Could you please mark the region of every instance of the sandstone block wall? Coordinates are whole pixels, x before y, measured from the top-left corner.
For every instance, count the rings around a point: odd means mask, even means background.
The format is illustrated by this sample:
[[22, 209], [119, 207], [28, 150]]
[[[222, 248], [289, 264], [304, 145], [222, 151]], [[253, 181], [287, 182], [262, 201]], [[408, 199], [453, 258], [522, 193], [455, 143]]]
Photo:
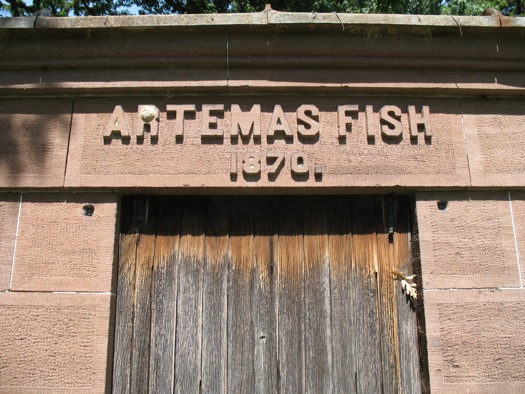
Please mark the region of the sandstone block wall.
[[99, 393], [107, 390], [111, 376], [112, 322], [111, 314], [114, 297], [113, 271], [115, 267], [118, 215], [118, 196], [110, 193], [86, 194], [25, 193], [0, 195], [0, 350], [0, 393], [56, 392]]
[[523, 259], [525, 251], [525, 201], [523, 192], [507, 191], [494, 191], [472, 192], [439, 192], [417, 193], [417, 210], [420, 242], [431, 389], [433, 393], [470, 392], [482, 393], [509, 392], [516, 393], [525, 391], [525, 337], [521, 335], [525, 308], [525, 289], [523, 285]]
[[73, 100], [69, 99], [6, 99], [0, 98], [0, 142], [1, 146], [0, 173], [0, 186], [6, 188], [29, 187], [62, 187], [66, 162], [71, 119]]

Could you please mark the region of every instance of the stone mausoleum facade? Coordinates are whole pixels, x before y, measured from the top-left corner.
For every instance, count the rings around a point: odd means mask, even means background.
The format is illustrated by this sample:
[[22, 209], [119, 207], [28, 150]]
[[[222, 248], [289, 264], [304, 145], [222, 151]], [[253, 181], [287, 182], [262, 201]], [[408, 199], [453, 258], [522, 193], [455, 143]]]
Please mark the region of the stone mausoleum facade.
[[[420, 389], [437, 393], [517, 393], [525, 391], [525, 296], [523, 262], [525, 249], [525, 23], [522, 18], [291, 13], [268, 10], [255, 14], [55, 18], [0, 18], [0, 392], [117, 392], [119, 350], [117, 339], [120, 289], [119, 268], [125, 254], [123, 224], [128, 219], [141, 222], [148, 204], [126, 211], [124, 202], [131, 196], [236, 196], [247, 201], [258, 196], [372, 196], [407, 196], [410, 210], [410, 257], [402, 275], [416, 274], [416, 336], [419, 372]], [[338, 391], [332, 372], [323, 391]], [[338, 367], [335, 350], [326, 357], [335, 372]], [[307, 373], [303, 384], [297, 392], [309, 391]], [[389, 213], [382, 212], [390, 237]], [[402, 282], [391, 279], [400, 294]]]

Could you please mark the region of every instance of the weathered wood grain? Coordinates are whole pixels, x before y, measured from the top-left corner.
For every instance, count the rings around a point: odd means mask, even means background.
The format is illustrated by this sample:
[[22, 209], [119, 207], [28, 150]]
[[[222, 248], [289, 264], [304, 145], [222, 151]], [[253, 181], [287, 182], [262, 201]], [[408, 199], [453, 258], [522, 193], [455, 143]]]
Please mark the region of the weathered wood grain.
[[356, 393], [356, 362], [355, 355], [356, 327], [354, 319], [354, 307], [352, 265], [352, 236], [351, 232], [352, 220], [352, 200], [347, 197], [338, 197], [327, 204], [329, 254], [331, 285], [331, 312], [332, 334], [333, 370], [333, 392], [338, 393]]
[[128, 393], [130, 389], [131, 379], [131, 356], [133, 345], [134, 286], [135, 282], [136, 245], [138, 238], [138, 233], [132, 227], [133, 203], [133, 199], [123, 198], [122, 220], [120, 234], [116, 308], [113, 373], [113, 393]]
[[289, 198], [283, 198], [280, 206], [278, 252], [278, 287], [277, 291], [278, 309], [278, 348], [280, 391], [284, 393], [294, 393], [305, 392], [305, 359], [304, 336], [304, 264], [303, 237], [302, 203]]
[[396, 201], [393, 196], [383, 197], [381, 207], [383, 212], [379, 212], [377, 223], [377, 261], [378, 265], [377, 280], [379, 312], [378, 316], [379, 320], [381, 347], [382, 375], [382, 386], [385, 393], [395, 393], [400, 392], [401, 388], [399, 378], [399, 350], [396, 313], [397, 313], [396, 302], [395, 285], [393, 271], [397, 269], [395, 264], [399, 257], [395, 255], [395, 245], [401, 241], [398, 236], [389, 236], [389, 225], [394, 226], [395, 217]]
[[177, 263], [179, 256], [179, 248], [181, 217], [180, 199], [172, 198], [163, 198], [158, 200], [158, 213], [157, 234], [155, 244], [155, 258], [153, 268], [151, 312], [151, 345], [149, 393], [173, 393], [175, 356], [175, 330], [177, 295]]
[[421, 392], [418, 352], [416, 316], [397, 282], [392, 280], [392, 270], [410, 275], [411, 269], [407, 198], [393, 197], [394, 223], [395, 232], [391, 243], [387, 232], [381, 197], [296, 197], [237, 197], [151, 197], [149, 225], [139, 234], [132, 229], [133, 197], [124, 201], [118, 278], [113, 391], [120, 393], [149, 392], [217, 392], [291, 392], [360, 392]]
[[271, 204], [276, 199], [260, 198], [255, 208], [254, 247], [255, 262], [253, 294], [253, 314], [254, 336], [255, 343], [254, 352], [255, 378], [255, 393], [273, 393], [278, 392], [277, 366], [277, 351], [276, 312], [277, 314], [275, 290], [277, 276], [276, 255], [276, 248], [278, 233], [278, 226], [277, 204]]
[[[399, 369], [402, 392], [411, 393], [422, 393], [419, 365], [418, 333], [417, 316], [414, 308], [410, 304], [405, 295], [401, 293], [399, 283], [396, 283], [397, 316], [393, 317], [398, 323]], [[405, 198], [400, 198], [397, 208], [394, 249], [396, 269], [408, 275], [413, 274], [413, 262], [410, 255], [409, 222], [409, 205]], [[420, 287], [417, 292], [421, 293]]]
[[232, 198], [230, 222], [230, 241], [231, 269], [229, 281], [228, 308], [228, 391], [238, 393], [253, 392], [255, 387], [253, 310], [252, 309], [254, 257], [253, 235], [254, 229], [254, 213], [253, 206], [246, 199]]
[[151, 297], [152, 269], [154, 260], [156, 223], [157, 218], [156, 205], [152, 199], [149, 204], [148, 216], [146, 228], [142, 230], [137, 241], [136, 256], [136, 269], [134, 306], [135, 308], [133, 330], [133, 348], [131, 360], [131, 385], [130, 389], [131, 393], [147, 392], [149, 384], [150, 338], [151, 316]]
[[303, 239], [304, 245], [304, 283], [305, 311], [304, 315], [305, 339], [305, 381], [306, 393], [332, 392], [332, 353], [330, 311], [330, 282], [328, 260], [327, 212], [325, 204], [321, 198], [306, 198], [303, 211], [304, 233]]
[[378, 321], [376, 270], [377, 256], [375, 212], [377, 208], [375, 198], [371, 197], [363, 197], [356, 199], [353, 208], [353, 236], [352, 240], [354, 287], [354, 308], [356, 327], [356, 337], [357, 393], [376, 393], [381, 391], [381, 370], [380, 343]]
[[228, 196], [209, 199], [206, 220], [206, 229], [203, 287], [202, 344], [202, 393], [227, 393], [227, 302], [228, 286], [229, 255], [229, 218], [230, 202]]
[[206, 208], [202, 198], [194, 198], [185, 201], [182, 216], [180, 247], [180, 254], [177, 299], [176, 349], [175, 372], [175, 393], [190, 393], [199, 392], [201, 385], [201, 359], [202, 321], [201, 317], [202, 295], [202, 268], [204, 245], [205, 213]]

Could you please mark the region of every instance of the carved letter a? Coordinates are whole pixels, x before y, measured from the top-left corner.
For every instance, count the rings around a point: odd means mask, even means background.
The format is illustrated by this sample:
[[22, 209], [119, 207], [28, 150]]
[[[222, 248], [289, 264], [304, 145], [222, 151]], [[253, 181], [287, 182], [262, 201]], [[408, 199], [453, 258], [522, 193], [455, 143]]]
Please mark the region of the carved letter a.
[[114, 110], [109, 121], [104, 133], [104, 139], [112, 139], [113, 134], [120, 134], [121, 139], [129, 139], [130, 135], [124, 112], [122, 106], [116, 105]]

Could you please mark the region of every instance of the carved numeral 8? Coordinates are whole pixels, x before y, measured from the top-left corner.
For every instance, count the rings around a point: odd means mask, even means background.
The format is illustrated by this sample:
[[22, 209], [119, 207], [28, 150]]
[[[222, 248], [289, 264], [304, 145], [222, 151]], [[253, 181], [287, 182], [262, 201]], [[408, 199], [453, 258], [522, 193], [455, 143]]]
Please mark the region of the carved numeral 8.
[[261, 170], [260, 155], [259, 153], [245, 153], [243, 157], [243, 173], [249, 175], [255, 175], [260, 174]]

